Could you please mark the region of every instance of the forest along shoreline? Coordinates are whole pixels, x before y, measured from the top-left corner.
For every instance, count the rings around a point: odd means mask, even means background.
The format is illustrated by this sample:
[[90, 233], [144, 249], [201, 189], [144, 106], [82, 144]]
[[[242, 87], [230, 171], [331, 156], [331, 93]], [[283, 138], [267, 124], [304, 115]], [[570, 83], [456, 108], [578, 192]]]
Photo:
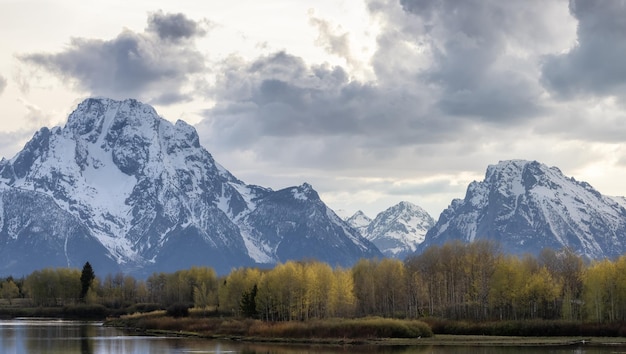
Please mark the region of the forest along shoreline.
[[358, 341], [382, 338], [418, 338], [423, 342], [429, 337], [426, 328], [436, 335], [463, 335], [529, 337], [530, 343], [538, 337], [568, 338], [568, 342], [606, 336], [606, 342], [618, 342], [626, 333], [626, 257], [589, 263], [567, 250], [543, 250], [539, 256], [517, 256], [501, 254], [497, 246], [486, 240], [468, 244], [457, 242], [431, 247], [421, 254], [402, 261], [395, 259], [362, 259], [351, 268], [335, 268], [318, 261], [286, 262], [271, 269], [239, 268], [219, 277], [212, 268], [196, 267], [171, 273], [154, 273], [143, 280], [120, 273], [99, 277], [87, 262], [82, 271], [68, 268], [42, 269], [20, 278], [0, 278], [0, 317], [54, 317], [101, 320], [106, 318], [122, 327], [151, 331], [172, 331], [211, 336], [217, 335], [268, 338], [335, 338]]

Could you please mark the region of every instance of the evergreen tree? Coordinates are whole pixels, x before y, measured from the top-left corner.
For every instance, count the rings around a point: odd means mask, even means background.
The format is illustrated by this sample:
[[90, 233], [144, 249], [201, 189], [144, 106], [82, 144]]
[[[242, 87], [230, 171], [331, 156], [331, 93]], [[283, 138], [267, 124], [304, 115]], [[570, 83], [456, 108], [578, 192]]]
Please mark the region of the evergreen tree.
[[244, 316], [254, 318], [257, 316], [256, 301], [256, 297], [258, 289], [257, 285], [255, 283], [251, 291], [245, 291], [242, 296], [240, 307], [242, 312]]
[[94, 272], [89, 262], [86, 262], [83, 267], [82, 272], [80, 278], [81, 285], [80, 300], [84, 301], [88, 291], [95, 278]]

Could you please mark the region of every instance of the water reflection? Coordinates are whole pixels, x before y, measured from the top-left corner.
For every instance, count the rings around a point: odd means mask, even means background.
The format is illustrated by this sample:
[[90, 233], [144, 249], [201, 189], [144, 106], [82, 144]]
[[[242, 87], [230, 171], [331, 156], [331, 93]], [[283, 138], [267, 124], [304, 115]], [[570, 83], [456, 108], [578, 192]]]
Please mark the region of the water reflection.
[[89, 354], [112, 353], [169, 353], [174, 352], [168, 342], [175, 342], [167, 338], [128, 336], [116, 329], [102, 327], [101, 323], [68, 321], [32, 320], [23, 320], [0, 321], [0, 352], [5, 353], [25, 354], [36, 353], [72, 353]]
[[132, 336], [113, 328], [102, 327], [100, 323], [86, 322], [38, 320], [14, 320], [12, 321], [0, 321], [0, 352], [14, 354], [46, 353], [83, 354], [123, 353], [127, 354], [160, 353], [231, 353], [254, 354], [327, 354], [350, 353], [385, 354], [407, 354], [430, 353], [438, 354], [465, 353], [494, 354], [499, 353], [518, 354], [541, 353], [563, 354], [568, 353], [592, 354], [609, 353], [617, 351], [624, 352], [626, 348], [592, 347], [482, 347], [438, 346], [387, 347], [379, 346], [324, 346], [282, 345], [258, 343], [240, 343], [229, 341], [213, 341], [190, 338]]

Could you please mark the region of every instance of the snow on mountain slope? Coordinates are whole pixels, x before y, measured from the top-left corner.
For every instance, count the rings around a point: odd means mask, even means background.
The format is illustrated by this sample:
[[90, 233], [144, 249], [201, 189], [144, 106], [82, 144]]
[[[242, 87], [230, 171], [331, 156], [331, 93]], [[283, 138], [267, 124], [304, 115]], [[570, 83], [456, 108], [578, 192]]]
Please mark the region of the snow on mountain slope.
[[353, 228], [357, 229], [360, 233], [377, 246], [382, 253], [387, 257], [398, 258], [402, 259], [407, 255], [415, 251], [417, 246], [422, 242], [428, 229], [434, 225], [434, 220], [428, 213], [419, 206], [406, 202], [401, 202], [378, 214], [374, 220], [366, 216], [362, 211], [358, 211], [346, 220]]
[[[0, 162], [0, 184], [3, 188], [25, 190], [45, 194], [60, 208], [73, 216], [81, 226], [106, 249], [106, 256], [128, 271], [173, 270], [197, 264], [213, 265], [222, 274], [234, 267], [251, 265], [256, 262], [273, 263], [283, 260], [270, 245], [283, 242], [253, 228], [252, 216], [259, 206], [278, 193], [266, 188], [245, 184], [215, 162], [212, 156], [201, 146], [195, 129], [181, 120], [174, 124], [161, 118], [152, 107], [133, 100], [117, 101], [103, 98], [84, 100], [69, 117], [66, 126], [41, 129], [14, 158]], [[299, 202], [294, 207], [306, 208], [321, 201], [308, 199], [305, 190], [294, 188], [291, 197]], [[302, 237], [314, 233], [310, 228], [338, 228], [336, 220], [322, 219], [319, 224], [303, 228], [293, 237]], [[332, 236], [362, 245], [356, 236], [349, 232], [337, 232]], [[355, 249], [350, 259], [368, 254], [370, 250], [360, 253]], [[275, 215], [264, 214], [265, 219]]]
[[373, 220], [366, 215], [360, 210], [353, 215], [348, 218], [343, 219], [354, 228], [358, 230], [362, 235], [367, 236], [367, 228], [372, 221]]
[[505, 251], [518, 254], [526, 253], [537, 254], [545, 247], [556, 249], [568, 247], [590, 258], [616, 257], [626, 252], [626, 212], [622, 198], [611, 198], [602, 195], [587, 183], [564, 176], [558, 168], [550, 167], [535, 161], [511, 160], [488, 166], [484, 181], [470, 183], [465, 198], [454, 200], [448, 208], [443, 211], [436, 225], [427, 233], [425, 242], [420, 246], [420, 250], [432, 245], [455, 239], [471, 242], [476, 239], [489, 239], [498, 241]]
[[382, 257], [382, 255], [375, 246], [353, 229], [324, 204], [315, 190], [309, 184], [305, 183], [297, 187], [292, 187], [269, 193], [265, 197], [258, 199], [256, 209], [250, 212], [242, 221], [243, 228], [249, 231], [248, 239], [263, 256], [272, 260], [279, 260], [313, 258], [334, 265], [340, 265], [344, 266], [355, 263], [360, 258]]
[[609, 197], [612, 199], [616, 202], [622, 207], [626, 209], [626, 198], [624, 197], [618, 196]]
[[368, 226], [366, 232], [366, 237], [376, 245], [385, 256], [403, 259], [407, 255], [414, 252], [419, 244], [423, 242], [426, 233], [435, 223], [433, 219], [425, 210], [418, 206], [407, 202], [401, 202], [380, 213], [376, 217]]
[[106, 256], [106, 250], [74, 216], [57, 206], [50, 197], [42, 193], [14, 188], [8, 188], [0, 187], [0, 253], [0, 274], [11, 275], [18, 277], [29, 274], [33, 271], [52, 266], [56, 266], [80, 268], [86, 261], [90, 261], [98, 269], [120, 270], [115, 261]]

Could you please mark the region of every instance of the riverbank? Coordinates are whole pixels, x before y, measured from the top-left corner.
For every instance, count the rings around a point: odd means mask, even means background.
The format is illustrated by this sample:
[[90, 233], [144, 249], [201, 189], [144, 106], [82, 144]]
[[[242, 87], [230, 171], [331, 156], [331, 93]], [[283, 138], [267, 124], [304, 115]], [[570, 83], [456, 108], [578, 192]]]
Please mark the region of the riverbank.
[[405, 320], [382, 318], [377, 317], [354, 319], [330, 319], [302, 321], [270, 322], [253, 319], [191, 316], [183, 317], [166, 316], [165, 311], [155, 311], [150, 313], [129, 315], [107, 320], [104, 325], [147, 333], [170, 334], [202, 337], [215, 339], [220, 338], [230, 338], [239, 340], [270, 341], [281, 341], [293, 343], [304, 341], [343, 343], [348, 342], [355, 343], [370, 339], [385, 338], [424, 338], [433, 336], [432, 330], [426, 323], [416, 320]]
[[432, 346], [569, 346], [577, 345], [594, 346], [626, 346], [626, 337], [562, 336], [501, 336], [477, 335], [433, 334], [429, 329], [422, 335], [398, 329], [410, 325], [422, 327], [424, 323], [420, 321], [373, 318], [350, 320], [342, 319], [271, 323], [249, 319], [187, 317], [177, 318], [166, 316], [162, 310], [147, 314], [137, 314], [106, 320], [105, 325], [149, 335], [183, 336], [210, 339], [223, 339], [248, 342], [296, 344], [333, 345]]
[[230, 340], [240, 342], [277, 344], [318, 345], [343, 346], [347, 345], [364, 346], [448, 346], [505, 347], [544, 347], [548, 346], [561, 347], [582, 345], [592, 347], [626, 347], [626, 338], [600, 337], [530, 337], [506, 336], [458, 335], [437, 334], [432, 337], [420, 338], [278, 338], [243, 336], [221, 335], [216, 334], [210, 335], [194, 332], [159, 330], [145, 330], [131, 329], [146, 335], [161, 336], [190, 337], [211, 340]]
[[101, 305], [70, 305], [72, 306], [54, 307], [0, 307], [0, 319], [10, 319], [20, 317], [59, 318], [74, 320], [104, 320], [115, 313]]
[[509, 336], [466, 335], [436, 334], [433, 337], [408, 340], [398, 339], [384, 339], [379, 341], [373, 340], [368, 344], [394, 345], [425, 345], [448, 346], [517, 346], [522, 347], [545, 346], [576, 346], [580, 345], [591, 346], [626, 346], [626, 338], [620, 337], [535, 337]]

